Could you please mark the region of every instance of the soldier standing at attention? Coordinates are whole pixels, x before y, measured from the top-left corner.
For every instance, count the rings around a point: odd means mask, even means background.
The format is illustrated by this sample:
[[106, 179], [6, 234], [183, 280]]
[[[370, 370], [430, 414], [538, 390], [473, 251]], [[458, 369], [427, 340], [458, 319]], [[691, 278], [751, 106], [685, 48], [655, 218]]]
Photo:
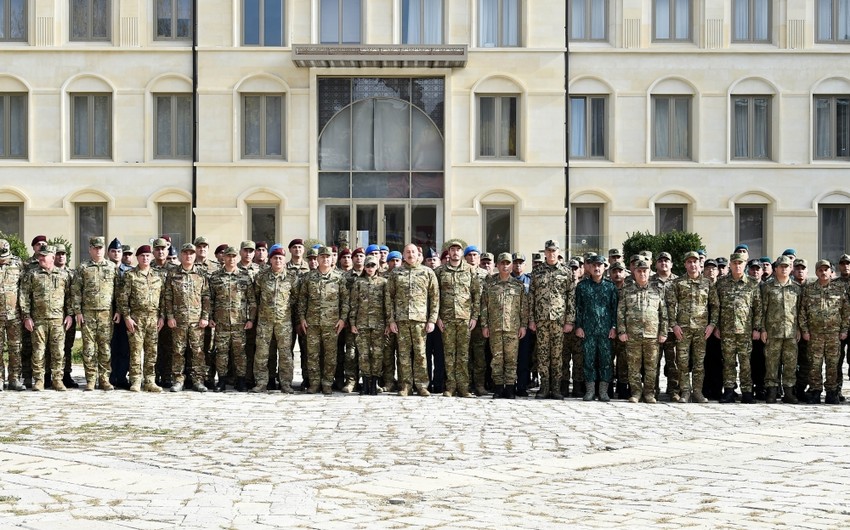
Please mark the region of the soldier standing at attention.
[[322, 392], [327, 395], [331, 394], [337, 361], [337, 341], [347, 319], [348, 308], [346, 283], [341, 273], [333, 267], [331, 248], [324, 246], [318, 250], [317, 269], [307, 274], [301, 281], [298, 304], [300, 326], [307, 338], [307, 366], [310, 385], [307, 389], [307, 393], [317, 393], [320, 383]]
[[[657, 283], [649, 281], [649, 262], [638, 259], [633, 270], [633, 281], [624, 286], [618, 305], [617, 327], [618, 339], [626, 344], [631, 394], [629, 402], [636, 403], [642, 398], [647, 403], [656, 403], [655, 392], [656, 371], [658, 366], [659, 344], [663, 344], [667, 339], [668, 320], [666, 303], [664, 299], [664, 288]], [[641, 369], [643, 369], [643, 384], [641, 380]]]
[[481, 326], [483, 336], [489, 340], [492, 353], [491, 367], [494, 385], [493, 398], [516, 399], [514, 382], [517, 372], [517, 357], [519, 349], [519, 342], [526, 334], [529, 314], [528, 305], [528, 298], [523, 282], [512, 276], [513, 260], [510, 253], [501, 253], [498, 258], [498, 273], [484, 287], [481, 305]]
[[39, 391], [44, 390], [45, 350], [49, 350], [48, 357], [52, 374], [52, 387], [59, 392], [67, 390], [62, 382], [62, 367], [64, 332], [69, 329], [73, 320], [71, 278], [68, 274], [56, 269], [54, 264], [55, 247], [43, 245], [37, 255], [38, 265], [28, 270], [22, 280], [19, 300], [24, 328], [32, 333], [32, 367], [33, 383], [32, 390]]
[[427, 334], [433, 331], [438, 316], [440, 305], [439, 285], [435, 274], [430, 268], [420, 265], [418, 248], [413, 244], [407, 244], [403, 250], [403, 264], [388, 275], [388, 295], [386, 299], [386, 311], [390, 332], [398, 336], [398, 366], [400, 387], [398, 396], [408, 396], [414, 383], [420, 396], [429, 396], [428, 385], [427, 362], [425, 356], [425, 339]]
[[718, 325], [713, 334], [720, 340], [723, 358], [724, 388], [721, 403], [733, 403], [737, 397], [734, 391], [737, 381], [736, 368], [739, 364], [741, 391], [752, 396], [753, 385], [750, 360], [752, 341], [760, 339], [760, 330], [762, 318], [762, 308], [759, 282], [746, 275], [744, 269], [747, 255], [736, 252], [730, 256], [729, 265], [730, 273], [717, 281], [716, 288], [720, 306]]
[[[470, 333], [470, 337], [468, 361], [471, 366], [470, 370], [476, 395], [481, 396], [486, 393], [486, 372], [487, 368], [486, 357], [486, 351], [487, 339], [483, 337], [481, 328], [473, 328]], [[480, 300], [481, 292], [488, 277], [488, 273], [486, 269], [481, 268], [481, 254], [478, 246], [470, 245], [463, 250], [463, 257], [473, 270], [478, 277], [478, 282], [479, 290], [478, 299]]]
[[[221, 268], [221, 264], [216, 260], [212, 260], [208, 258], [209, 248], [209, 244], [207, 240], [204, 236], [197, 236], [194, 241], [196, 249], [196, 256], [194, 266], [209, 282], [210, 275]], [[213, 349], [213, 329], [209, 325], [204, 331], [203, 351], [205, 356], [205, 361], [208, 371], [205, 381], [205, 385], [209, 388], [214, 387], [215, 376], [216, 372], [215, 367], [215, 355]]]
[[[797, 356], [797, 343], [801, 335], [798, 318], [802, 294], [802, 287], [791, 280], [790, 275], [791, 260], [786, 256], [780, 256], [777, 260], [774, 272], [774, 280], [761, 285], [762, 314], [763, 318], [760, 337], [765, 346], [765, 377], [766, 399], [767, 403], [775, 403], [779, 382], [778, 378], [781, 370], [781, 384], [784, 388], [783, 403], [799, 403], [798, 397], [793, 394], [796, 382]], [[751, 393], [743, 392], [742, 403], [753, 402]]]
[[[838, 274], [834, 279], [844, 287], [846, 292], [850, 295], [850, 255], [844, 254], [839, 258], [838, 269]], [[837, 395], [840, 402], [843, 402], [845, 399], [842, 393], [843, 381], [843, 370], [844, 362], [850, 341], [846, 339], [841, 340], [838, 364], [838, 376]]]
[[[64, 369], [63, 384], [68, 388], [78, 388], [79, 386], [72, 376], [72, 352], [76, 334], [76, 324], [72, 321], [71, 327], [65, 331], [65, 336], [63, 348], [64, 354]], [[64, 244], [55, 244], [56, 252], [54, 260], [55, 267], [65, 272], [71, 276], [72, 286], [75, 272], [73, 269], [67, 266], [67, 252]], [[45, 373], [45, 385], [50, 377], [50, 373]]]
[[378, 380], [382, 372], [383, 352], [385, 345], [386, 321], [385, 311], [386, 305], [386, 291], [387, 279], [378, 275], [379, 258], [375, 256], [368, 256], [365, 261], [364, 272], [355, 281], [351, 289], [349, 322], [351, 331], [355, 337], [359, 354], [360, 371], [363, 375], [361, 395], [377, 395]]
[[560, 248], [557, 241], [548, 240], [545, 245], [545, 261], [533, 268], [530, 292], [532, 311], [528, 328], [537, 334], [537, 363], [540, 380], [540, 388], [535, 398], [540, 399], [549, 398], [562, 399], [560, 388], [563, 342], [564, 334], [573, 331], [575, 318], [573, 276], [571, 271], [558, 263], [558, 255]]
[[153, 254], [150, 245], [141, 245], [136, 252], [138, 265], [124, 274], [118, 305], [128, 332], [130, 344], [130, 391], [139, 392], [142, 388], [142, 380], [145, 392], [160, 392], [163, 390], [155, 383], [155, 370], [157, 359], [157, 337], [164, 324], [163, 313], [164, 309], [163, 296], [165, 281], [162, 276], [152, 269]]
[[[660, 346], [661, 352], [658, 359], [659, 367], [656, 373], [656, 398], [660, 391], [659, 382], [661, 370], [660, 365], [663, 357], [664, 363], [664, 373], [667, 380], [667, 393], [673, 403], [678, 402], [680, 397], [679, 378], [675, 337], [672, 330], [668, 330], [668, 339]], [[678, 276], [672, 272], [672, 256], [667, 252], [661, 252], [656, 260], [656, 272], [650, 276], [650, 281], [656, 282], [666, 290]]]
[[[617, 382], [617, 395], [618, 399], [628, 400], [630, 396], [628, 380], [628, 365], [626, 347], [625, 343], [619, 341], [616, 337], [612, 341], [612, 355], [615, 361], [615, 370]], [[617, 289], [618, 297], [618, 304], [622, 294], [622, 290], [626, 284], [627, 272], [626, 267], [619, 254], [620, 259], [616, 259], [610, 266], [609, 271], [609, 277], [611, 281]], [[616, 248], [611, 250], [619, 252]], [[611, 259], [609, 250], [609, 263]]]
[[[166, 325], [159, 330], [157, 344], [157, 358], [156, 372], [158, 385], [164, 388], [170, 388], [172, 384], [171, 374], [172, 366], [172, 329]], [[173, 268], [167, 261], [169, 242], [162, 238], [157, 238], [152, 243], [152, 249], [153, 261], [150, 268], [159, 275], [163, 282], [163, 294], [167, 287], [167, 279], [168, 271]]]
[[[683, 255], [687, 275], [676, 279], [667, 287], [666, 298], [668, 309], [669, 326], [672, 330], [676, 341], [677, 363], [679, 377], [680, 403], [689, 403], [692, 396], [695, 403], [708, 403], [702, 392], [705, 375], [704, 363], [707, 339], [714, 331], [719, 310], [719, 304], [714, 286], [711, 281], [701, 275], [699, 263], [699, 254], [692, 251]], [[691, 371], [694, 377], [691, 383]]]
[[[426, 336], [426, 349], [427, 367], [430, 378], [430, 382], [428, 390], [433, 393], [441, 393], [445, 392], [446, 375], [443, 340], [443, 336], [439, 328], [435, 327], [435, 330]], [[438, 253], [432, 248], [424, 249], [423, 264], [435, 271], [442, 264]]]
[[172, 333], [172, 372], [173, 384], [170, 389], [173, 393], [183, 391], [185, 362], [184, 353], [188, 344], [191, 358], [190, 367], [194, 391], [206, 393], [207, 389], [203, 383], [206, 373], [204, 354], [202, 350], [203, 342], [203, 331], [209, 323], [210, 301], [208, 283], [202, 274], [194, 269], [195, 249], [193, 244], [187, 243], [182, 246], [180, 256], [180, 265], [168, 273], [165, 294], [165, 310], [168, 326]]
[[584, 378], [586, 389], [583, 401], [593, 401], [596, 388], [596, 382], [599, 381], [599, 400], [605, 402], [610, 400], [608, 386], [613, 376], [612, 369], [611, 341], [616, 335], [618, 300], [617, 288], [613, 283], [604, 279], [605, 260], [602, 256], [594, 255], [588, 259], [590, 270], [590, 277], [578, 283], [575, 289], [576, 323], [575, 335], [582, 340]]
[[[535, 338], [534, 333], [527, 329], [525, 335], [519, 340], [517, 360], [517, 370], [516, 379], [515, 396], [528, 397], [527, 387], [531, 381], [531, 360]], [[524, 272], [526, 258], [523, 253], [517, 252], [512, 255], [513, 263], [512, 271], [511, 275], [522, 283], [524, 287], [524, 293], [528, 296], [531, 280], [530, 274]], [[525, 322], [527, 326], [528, 319]]]
[[89, 254], [91, 259], [80, 266], [73, 281], [73, 302], [76, 324], [81, 327], [83, 338], [83, 361], [86, 378], [86, 390], [93, 391], [97, 380], [101, 390], [114, 390], [109, 380], [111, 371], [111, 358], [110, 344], [113, 328], [113, 322], [120, 320], [120, 313], [113, 309], [114, 295], [119, 284], [116, 264], [104, 258], [104, 237], [92, 237], [89, 242]]
[[4, 239], [0, 239], [0, 389], [3, 388], [6, 374], [3, 356], [4, 347], [8, 346], [8, 388], [19, 391], [25, 390], [22, 379], [21, 352], [21, 343], [22, 337], [20, 311], [18, 300], [21, 278], [24, 272], [21, 262], [12, 255], [10, 243]]
[[253, 261], [258, 267], [261, 270], [268, 266], [268, 258], [269, 252], [268, 243], [265, 241], [257, 241], [256, 243], [254, 256]]
[[443, 394], [450, 398], [455, 392], [461, 397], [469, 397], [469, 355], [470, 333], [476, 326], [479, 312], [481, 287], [477, 270], [463, 260], [463, 244], [458, 240], [453, 240], [448, 243], [448, 262], [438, 267], [434, 272], [439, 284], [440, 294], [439, 317], [435, 325], [443, 336], [443, 344], [446, 369], [446, 387]]
[[[340, 335], [338, 347], [337, 372], [337, 378], [340, 382], [339, 387], [343, 393], [351, 393], [359, 380], [355, 336], [347, 326]], [[352, 252], [347, 248], [341, 250], [338, 255], [337, 268], [344, 277], [347, 291], [349, 294], [355, 281], [361, 272], [353, 269]]]
[[[109, 381], [114, 387], [129, 390], [130, 386], [128, 379], [130, 356], [128, 332], [120, 315], [115, 321], [110, 343], [111, 355], [110, 364], [111, 372]], [[107, 246], [107, 257], [116, 267], [117, 278], [113, 302], [114, 314], [119, 315], [120, 311], [117, 305], [117, 298], [120, 292], [124, 272], [130, 268], [123, 266], [124, 248], [119, 239], [115, 237]]]

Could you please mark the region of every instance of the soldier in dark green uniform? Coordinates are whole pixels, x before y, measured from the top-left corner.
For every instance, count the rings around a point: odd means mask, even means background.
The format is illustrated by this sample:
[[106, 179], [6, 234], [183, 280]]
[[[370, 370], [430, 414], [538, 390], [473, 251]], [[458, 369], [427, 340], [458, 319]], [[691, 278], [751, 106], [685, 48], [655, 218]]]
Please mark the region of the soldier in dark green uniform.
[[617, 289], [613, 283], [604, 278], [605, 260], [602, 256], [594, 255], [588, 259], [590, 266], [590, 277], [578, 283], [575, 289], [576, 321], [576, 336], [582, 340], [584, 378], [586, 389], [583, 401], [593, 401], [597, 382], [599, 382], [599, 400], [605, 402], [610, 400], [608, 387], [612, 377], [611, 341], [616, 335], [618, 296]]

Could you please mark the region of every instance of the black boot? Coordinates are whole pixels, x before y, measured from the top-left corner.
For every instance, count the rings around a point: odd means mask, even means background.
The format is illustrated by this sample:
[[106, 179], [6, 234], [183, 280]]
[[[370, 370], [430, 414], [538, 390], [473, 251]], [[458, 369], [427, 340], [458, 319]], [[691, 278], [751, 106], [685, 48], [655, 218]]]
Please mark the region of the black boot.
[[369, 395], [371, 388], [371, 377], [367, 376], [362, 376], [362, 382], [359, 393], [361, 395]]
[[735, 403], [735, 393], [733, 388], [724, 388], [723, 394], [720, 400], [721, 403]]
[[267, 385], [267, 390], [271, 391], [274, 390], [280, 390], [279, 386], [277, 382], [277, 376], [273, 376], [269, 378], [269, 381]]
[[215, 391], [221, 393], [225, 393], [226, 391], [226, 381], [224, 377], [221, 377], [218, 382], [214, 387]]
[[503, 392], [502, 397], [508, 399], [514, 399], [516, 398], [514, 385], [505, 385]]
[[628, 400], [631, 395], [629, 388], [627, 383], [625, 382], [618, 381], [617, 385], [617, 389], [618, 399], [624, 400]]
[[494, 389], [494, 392], [492, 398], [495, 399], [500, 398], [502, 397], [503, 385], [496, 385]]
[[784, 387], [784, 394], [782, 399], [783, 403], [792, 404], [798, 404], [799, 402], [798, 398], [794, 394], [794, 388], [789, 386]]
[[751, 404], [755, 403], [754, 393], [750, 391], [748, 392], [742, 392], [742, 400], [741, 402], [745, 404]]
[[65, 374], [63, 378], [63, 383], [66, 387], [67, 388], [79, 388], [79, 384], [75, 381], [71, 375], [72, 374]]
[[805, 394], [807, 404], [820, 404], [821, 400], [821, 391], [817, 390], [811, 390]]
[[839, 405], [840, 401], [838, 395], [838, 391], [827, 391], [825, 401], [826, 404]]
[[247, 387], [246, 378], [244, 377], [237, 377], [235, 387], [236, 391], [241, 392], [245, 392], [247, 391]]
[[775, 404], [777, 401], [777, 387], [770, 387], [766, 389], [766, 393], [765, 402], [768, 404]]
[[371, 379], [369, 395], [376, 396], [378, 395], [378, 381], [379, 383], [378, 377], [373, 377]]

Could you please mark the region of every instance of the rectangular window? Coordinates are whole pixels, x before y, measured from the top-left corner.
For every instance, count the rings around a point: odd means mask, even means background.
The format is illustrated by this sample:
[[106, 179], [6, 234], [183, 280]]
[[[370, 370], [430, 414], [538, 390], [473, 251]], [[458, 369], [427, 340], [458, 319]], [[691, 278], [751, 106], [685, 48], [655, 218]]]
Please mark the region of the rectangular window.
[[816, 41], [826, 43], [846, 43], [850, 42], [850, 0], [817, 0], [816, 11]]
[[243, 44], [247, 46], [284, 46], [285, 42], [285, 5], [284, 0], [243, 0]]
[[70, 41], [109, 41], [111, 34], [111, 0], [70, 0]]
[[577, 250], [586, 251], [594, 251], [598, 252], [603, 247], [602, 234], [602, 205], [582, 205], [582, 206], [572, 206], [573, 216], [573, 240], [570, 245]]
[[159, 234], [168, 235], [171, 239], [172, 244], [175, 248], [180, 249], [184, 243], [191, 242], [190, 225], [190, 208], [189, 204], [181, 203], [161, 203], [159, 206]]
[[0, 0], [0, 42], [13, 42], [18, 41], [23, 42], [27, 40], [27, 0]]
[[521, 0], [479, 0], [479, 39], [481, 47], [520, 47], [521, 31]]
[[[89, 247], [88, 243], [91, 237], [103, 236], [107, 237], [107, 218], [106, 213], [107, 205], [104, 203], [78, 203], [76, 206], [76, 224], [77, 228], [76, 241], [76, 249], [85, 249]], [[76, 253], [78, 256], [78, 263], [85, 259], [86, 251]]]
[[484, 216], [485, 222], [484, 229], [485, 251], [493, 254], [496, 258], [499, 253], [506, 252], [510, 253], [513, 247], [511, 235], [512, 233], [512, 209], [509, 207], [487, 207], [484, 211]]
[[765, 228], [766, 214], [766, 206], [762, 205], [739, 205], [737, 208], [737, 233], [736, 241], [748, 245], [750, 256], [764, 256], [767, 248], [766, 243], [766, 232]]
[[254, 241], [259, 241], [274, 242], [278, 241], [277, 232], [277, 207], [264, 205], [251, 205], [249, 208], [249, 231], [250, 239]]
[[606, 158], [607, 148], [606, 105], [606, 96], [570, 96], [570, 158], [597, 158], [602, 159]]
[[479, 100], [478, 155], [483, 158], [491, 157], [498, 158], [514, 158], [518, 156], [517, 144], [518, 138], [519, 100], [518, 96], [480, 96]]
[[814, 127], [815, 159], [825, 159], [850, 160], [850, 96], [843, 95], [839, 96], [814, 96]]
[[325, 44], [361, 44], [362, 12], [361, 0], [321, 0], [320, 11], [320, 43]]
[[659, 41], [691, 41], [692, 14], [691, 9], [691, 0], [654, 0], [653, 5], [654, 10], [653, 17], [653, 32], [654, 40]]
[[192, 0], [156, 0], [156, 40], [188, 40], [192, 38]]
[[441, 44], [443, 40], [443, 0], [402, 0], [402, 14], [401, 27], [403, 44]]
[[765, 160], [770, 159], [771, 127], [771, 96], [732, 96], [732, 125], [731, 129], [732, 153], [732, 159], [742, 159]]
[[0, 95], [0, 159], [27, 159], [27, 128], [28, 122], [27, 95], [18, 93], [5, 93]]
[[243, 158], [285, 158], [284, 101], [284, 95], [272, 95], [256, 94], [254, 95], [243, 95], [243, 109], [242, 152]]
[[193, 138], [192, 129], [193, 125], [192, 118], [192, 96], [188, 94], [173, 95], [157, 94], [154, 96], [155, 108], [155, 158], [172, 159], [187, 159], [192, 157]]
[[112, 145], [111, 130], [112, 125], [111, 108], [111, 94], [71, 94], [71, 132], [72, 158], [110, 158]]
[[608, 0], [570, 0], [570, 40], [577, 41], [603, 41], [607, 40], [607, 6]]
[[656, 206], [656, 233], [659, 234], [677, 231], [682, 232], [686, 231], [687, 206], [678, 204], [665, 204]]
[[14, 234], [23, 237], [23, 205], [20, 203], [0, 203], [0, 233], [8, 235]]
[[691, 160], [690, 142], [691, 134], [691, 96], [653, 96], [652, 100], [653, 122], [653, 160]]
[[733, 29], [732, 40], [736, 42], [769, 42], [771, 29], [771, 0], [734, 0], [732, 10], [732, 25]]
[[839, 259], [850, 247], [850, 206], [836, 204], [834, 205], [821, 205], [819, 210], [819, 256], [830, 260], [835, 264]]

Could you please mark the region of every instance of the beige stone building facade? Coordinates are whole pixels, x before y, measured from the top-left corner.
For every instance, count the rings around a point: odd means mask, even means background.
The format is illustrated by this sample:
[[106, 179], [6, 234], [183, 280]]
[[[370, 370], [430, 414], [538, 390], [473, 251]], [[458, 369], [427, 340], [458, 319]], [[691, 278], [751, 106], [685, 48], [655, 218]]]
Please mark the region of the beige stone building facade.
[[199, 0], [195, 11], [192, 0], [0, 0], [0, 229], [20, 233], [26, 242], [36, 234], [62, 235], [80, 247], [90, 234], [102, 234], [136, 246], [159, 234], [170, 234], [178, 245], [196, 234], [232, 244], [247, 238], [286, 242], [295, 237], [311, 237], [331, 243], [400, 245], [407, 241], [438, 247], [446, 238], [461, 237], [494, 252], [513, 250], [532, 252], [545, 239], [566, 237], [566, 187], [565, 6], [561, 0]]

